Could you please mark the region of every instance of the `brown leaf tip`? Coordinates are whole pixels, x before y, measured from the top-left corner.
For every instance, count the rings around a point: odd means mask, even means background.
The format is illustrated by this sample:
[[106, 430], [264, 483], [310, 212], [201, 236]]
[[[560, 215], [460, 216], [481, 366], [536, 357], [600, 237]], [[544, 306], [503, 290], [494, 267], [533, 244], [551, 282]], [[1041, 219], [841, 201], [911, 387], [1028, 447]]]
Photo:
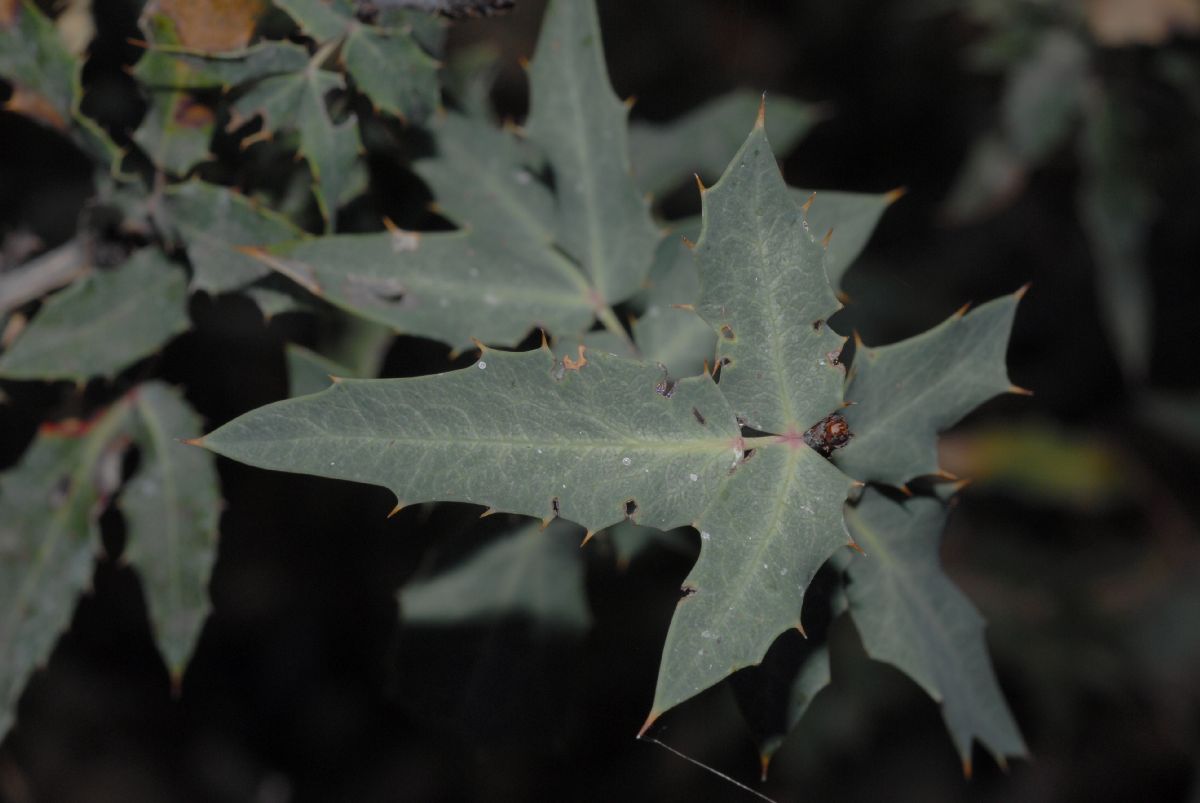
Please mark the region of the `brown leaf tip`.
[[1015, 291], [1013, 295], [1018, 301], [1022, 299], [1027, 293], [1031, 286], [1032, 282], [1027, 282]]
[[908, 189], [904, 185], [893, 189], [884, 195], [884, 200], [885, 204], [890, 205], [894, 203], [907, 194]]
[[755, 130], [761, 130], [765, 129], [766, 101], [766, 92], [763, 92], [761, 96], [756, 118], [755, 125]]
[[652, 710], [638, 732], [636, 738], [641, 740], [647, 732], [657, 720], [661, 714], [661, 711]]

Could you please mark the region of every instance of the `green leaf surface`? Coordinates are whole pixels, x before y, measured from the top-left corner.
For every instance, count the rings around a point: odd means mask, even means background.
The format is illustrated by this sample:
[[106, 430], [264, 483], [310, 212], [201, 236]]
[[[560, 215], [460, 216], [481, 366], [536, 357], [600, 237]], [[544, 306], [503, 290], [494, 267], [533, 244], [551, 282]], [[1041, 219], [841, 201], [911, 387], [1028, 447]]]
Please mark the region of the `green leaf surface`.
[[276, 4], [289, 14], [309, 36], [323, 46], [340, 39], [341, 60], [360, 91], [367, 95], [377, 108], [410, 121], [421, 121], [439, 105], [439, 89], [436, 75], [438, 64], [413, 36], [413, 26], [405, 15], [389, 21], [405, 23], [395, 27], [382, 27], [363, 23], [356, 18], [357, 7], [346, 0], [276, 0]]
[[75, 92], [74, 85], [77, 61], [66, 48], [53, 23], [29, 0], [14, 2], [6, 19], [0, 19], [0, 76], [13, 83], [13, 91], [4, 108], [27, 115], [55, 128], [65, 129], [73, 116]]
[[[731, 156], [744, 141], [746, 121], [752, 119], [761, 101], [761, 95], [740, 89], [710, 100], [676, 120], [663, 124], [636, 122], [630, 126], [629, 141], [633, 172], [639, 188], [659, 199], [696, 175], [708, 182], [721, 175]], [[767, 132], [778, 153], [787, 153], [822, 117], [816, 107], [781, 96], [771, 96], [771, 114], [767, 124]]]
[[590, 626], [591, 618], [586, 596], [584, 554], [579, 547], [579, 529], [565, 522], [557, 521], [543, 529], [538, 523], [526, 524], [500, 536], [446, 571], [410, 582], [399, 591], [402, 621], [408, 625], [440, 627], [486, 623], [504, 619], [521, 618], [544, 628], [570, 633], [582, 633]]
[[[254, 410], [202, 439], [201, 445], [251, 465], [377, 484], [390, 488], [402, 503], [434, 500], [468, 502], [548, 520], [560, 516], [594, 532], [626, 519], [663, 530], [691, 524], [701, 530], [702, 549], [668, 634], [651, 720], [741, 667], [758, 662], [778, 634], [798, 624], [805, 590], [820, 565], [849, 540], [841, 512], [852, 481], [806, 445], [793, 428], [781, 435], [744, 439], [725, 390], [706, 375], [682, 379], [667, 389], [660, 367], [587, 349], [558, 359], [546, 348], [514, 354], [484, 349], [475, 366], [446, 374], [398, 380], [344, 381], [323, 392]], [[750, 172], [736, 162], [722, 182], [728, 194], [706, 208], [706, 227], [719, 215], [738, 216], [756, 200], [781, 200], [786, 207], [777, 227], [746, 227], [740, 247], [709, 250], [713, 273], [744, 271], [745, 255], [804, 244], [824, 253], [804, 232], [799, 209], [790, 199], [758, 128], [746, 148], [761, 145], [762, 157]], [[417, 252], [434, 236], [395, 232], [368, 238], [380, 263], [398, 251]], [[812, 374], [827, 370], [816, 363], [797, 367], [780, 380], [809, 387]], [[759, 318], [774, 311], [746, 303], [740, 319], [751, 332], [764, 330]], [[807, 291], [820, 280], [831, 309], [837, 306], [818, 259], [819, 274], [810, 273], [797, 282]], [[344, 261], [351, 238], [325, 238], [299, 247], [334, 243]], [[764, 183], [771, 188], [771, 199], [755, 197]], [[791, 325], [812, 333], [803, 316]], [[769, 163], [777, 186], [762, 178]]]
[[334, 123], [325, 101], [326, 95], [336, 89], [343, 89], [345, 85], [342, 75], [318, 69], [311, 63], [304, 71], [268, 77], [257, 83], [235, 101], [232, 107], [236, 122], [261, 115], [265, 130], [273, 132], [297, 131], [299, 139], [299, 153], [307, 160], [313, 179], [312, 188], [322, 215], [330, 227], [337, 208], [347, 200], [354, 186], [350, 178], [361, 147], [353, 114], [341, 123]]
[[618, 100], [609, 83], [595, 8], [593, 0], [552, 0], [546, 11], [533, 61], [530, 67], [531, 109], [526, 126], [529, 138], [546, 154], [553, 171], [558, 203], [557, 242], [583, 266], [603, 301], [613, 305], [636, 292], [650, 267], [659, 235], [651, 220], [648, 206], [635, 186], [630, 171], [627, 124], [628, 108]]
[[326, 389], [333, 383], [332, 377], [348, 377], [354, 374], [346, 367], [311, 350], [296, 344], [288, 343], [285, 349], [285, 356], [288, 378], [288, 397], [295, 397], [313, 394]]
[[759, 667], [750, 668], [731, 676], [731, 686], [740, 709], [758, 743], [763, 780], [765, 780], [770, 762], [787, 737], [797, 726], [818, 693], [831, 683], [831, 672], [829, 650], [826, 644], [813, 645], [805, 641], [784, 655], [773, 651]]
[[1007, 756], [1026, 756], [1026, 747], [995, 678], [984, 637], [985, 622], [971, 603], [941, 570], [938, 552], [946, 517], [946, 505], [932, 497], [914, 497], [900, 504], [868, 488], [857, 505], [847, 509], [846, 519], [855, 538], [867, 554], [854, 557], [849, 565], [847, 593], [852, 617], [861, 634], [866, 652], [874, 659], [891, 663], [913, 678], [941, 707], [942, 715], [966, 767], [970, 769], [972, 740], [978, 739], [1002, 764]]
[[1005, 137], [1022, 160], [1036, 163], [1045, 159], [1064, 142], [1079, 114], [1089, 79], [1089, 54], [1083, 42], [1074, 34], [1063, 28], [1052, 27], [1042, 37], [1029, 57], [1014, 67], [1010, 72], [1002, 101], [1003, 126]]
[[841, 307], [827, 279], [824, 248], [811, 237], [800, 207], [792, 199], [769, 147], [761, 113], [757, 124], [719, 182], [702, 194], [704, 226], [695, 254], [701, 282], [701, 297], [696, 309], [718, 334], [717, 355], [721, 368], [721, 387], [740, 419], [754, 429], [782, 434], [802, 432], [842, 404], [842, 373], [827, 355], [840, 353], [843, 342], [824, 322]]
[[11, 348], [0, 357], [0, 376], [13, 379], [84, 381], [93, 376], [110, 376], [159, 348], [190, 325], [186, 307], [186, 282], [185, 273], [154, 248], [144, 248], [115, 269], [94, 272], [49, 298]]
[[684, 240], [685, 236], [697, 237], [700, 226], [698, 220], [673, 225], [677, 228], [660, 243], [649, 278], [650, 288], [639, 296], [641, 314], [632, 324], [632, 336], [644, 359], [664, 365], [672, 377], [690, 376], [701, 372], [706, 362], [712, 364], [716, 353], [715, 334], [710, 326], [691, 309], [684, 308], [695, 304], [699, 296], [699, 279], [692, 249]]
[[126, 520], [127, 544], [123, 555], [142, 577], [150, 620], [170, 673], [178, 679], [192, 652], [209, 607], [207, 584], [215, 556], [220, 499], [213, 455], [188, 447], [179, 440], [201, 434], [201, 421], [176, 391], [158, 382], [142, 385], [131, 394], [131, 434], [140, 451], [140, 464], [119, 498], [119, 507]]
[[811, 201], [805, 214], [810, 230], [814, 237], [822, 239], [828, 235], [829, 241], [826, 247], [826, 269], [831, 283], [839, 288], [846, 271], [864, 249], [885, 210], [904, 194], [902, 189], [879, 194], [845, 192], [824, 190], [820, 191], [793, 189], [793, 198], [803, 205]]
[[[529, 166], [535, 157], [528, 147], [509, 132], [453, 112], [446, 112], [429, 126], [438, 150], [436, 157], [418, 160], [413, 168], [433, 191], [440, 212], [456, 223], [514, 250], [540, 251], [551, 247], [554, 240], [553, 224], [555, 200], [549, 189], [534, 175]], [[560, 257], [575, 272], [579, 272], [574, 264]]]
[[[215, 122], [215, 111], [182, 88], [190, 83], [191, 66], [178, 59], [152, 59], [148, 64], [140, 65], [138, 77], [147, 90], [148, 108], [140, 126], [132, 137], [156, 166], [174, 175], [186, 175], [195, 164], [207, 159]], [[155, 45], [178, 45], [180, 41], [174, 22], [168, 14], [149, 9], [139, 23], [148, 41]]]
[[265, 41], [243, 49], [214, 53], [199, 51], [158, 43], [145, 52], [134, 67], [133, 74], [142, 84], [152, 88], [175, 89], [225, 89], [274, 75], [293, 72], [304, 69], [310, 58], [302, 45], [280, 41]]
[[759, 662], [780, 632], [801, 626], [801, 609], [805, 592], [815, 573], [830, 555], [850, 542], [843, 518], [843, 507], [852, 481], [803, 443], [793, 440], [786, 445], [758, 449], [718, 489], [695, 525], [700, 531], [702, 553], [683, 584], [684, 593], [669, 628], [650, 720], [737, 670]]
[[271, 273], [269, 266], [237, 249], [248, 246], [263, 246], [296, 239], [304, 233], [285, 218], [262, 207], [230, 188], [199, 181], [189, 181], [170, 187], [164, 199], [172, 222], [183, 243], [193, 270], [191, 289], [217, 294], [240, 289]]
[[1014, 390], [1005, 365], [1007, 346], [1021, 291], [996, 299], [966, 314], [957, 313], [933, 329], [898, 343], [880, 347], [857, 347], [844, 397], [852, 404], [842, 412], [854, 437], [832, 457], [842, 470], [860, 480], [887, 483], [900, 486], [917, 477], [938, 474], [937, 436], [979, 405], [997, 395]]
[[266, 263], [313, 293], [350, 312], [409, 333], [434, 338], [460, 348], [470, 347], [472, 337], [491, 344], [517, 345], [534, 326], [540, 326], [554, 333], [583, 331], [592, 322], [595, 312], [581, 288], [555, 264], [529, 260], [473, 233], [423, 233], [398, 231], [384, 233], [315, 238], [274, 247], [260, 255]]
[[569, 371], [545, 348], [520, 354], [487, 350], [474, 366], [447, 374], [398, 380], [346, 380], [318, 395], [283, 401], [249, 413], [203, 438], [203, 445], [225, 455], [254, 465], [385, 485], [403, 502], [460, 501], [545, 519], [558, 515], [596, 531], [624, 519], [628, 499], [637, 500], [636, 520], [651, 527], [670, 528], [689, 523], [704, 500], [729, 474], [739, 430], [715, 385], [706, 376], [681, 381], [671, 399], [654, 392], [660, 373], [656, 367], [589, 351], [584, 367]]
[[437, 79], [437, 64], [407, 32], [358, 25], [351, 28], [343, 45], [342, 58], [358, 89], [368, 96], [377, 108], [408, 121], [423, 121], [439, 104], [440, 97]]
[[89, 423], [45, 424], [18, 465], [0, 476], [0, 655], [0, 739], [9, 731], [15, 719], [17, 701], [28, 677], [48, 660], [52, 648], [69, 624], [79, 595], [88, 587], [93, 559], [100, 547], [98, 519], [108, 499], [119, 483], [124, 444], [118, 436], [130, 410], [119, 403]]

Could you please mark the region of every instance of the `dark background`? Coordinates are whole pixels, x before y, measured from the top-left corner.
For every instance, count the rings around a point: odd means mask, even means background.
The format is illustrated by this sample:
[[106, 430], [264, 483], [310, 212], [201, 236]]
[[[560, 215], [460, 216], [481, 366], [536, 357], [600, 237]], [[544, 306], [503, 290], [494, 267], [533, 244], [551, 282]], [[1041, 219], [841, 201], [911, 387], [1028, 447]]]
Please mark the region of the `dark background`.
[[[828, 102], [834, 111], [784, 162], [787, 179], [796, 185], [876, 192], [907, 186], [845, 284], [853, 303], [846, 321], [874, 344], [924, 331], [967, 301], [981, 302], [1033, 281], [1017, 317], [1009, 357], [1011, 378], [1037, 395], [992, 400], [955, 430], [966, 433], [1034, 425], [1108, 455], [1117, 478], [1081, 501], [982, 480], [964, 491], [942, 549], [947, 569], [985, 614], [998, 674], [1034, 756], [1001, 772], [981, 749], [968, 782], [934, 703], [898, 671], [866, 660], [852, 630], [833, 625], [834, 679], [776, 758], [763, 792], [779, 800], [1200, 800], [1200, 506], [1195, 443], [1154, 415], [1145, 400], [1155, 392], [1200, 390], [1195, 342], [1200, 333], [1200, 163], [1197, 112], [1151, 71], [1152, 47], [1100, 51], [1096, 63], [1128, 84], [1148, 133], [1146, 157], [1160, 208], [1149, 242], [1155, 325], [1145, 384], [1126, 384], [1099, 322], [1090, 252], [1075, 209], [1081, 168], [1070, 146], [1053, 154], [1007, 207], [983, 221], [949, 228], [939, 214], [973, 139], [994, 123], [1001, 79], [966, 69], [964, 52], [982, 33], [968, 18], [900, 0], [826, 2], [746, 0], [602, 0], [599, 4], [613, 82], [620, 96], [636, 95], [635, 117], [663, 121], [736, 86]], [[45, 671], [34, 678], [20, 704], [20, 722], [0, 747], [0, 800], [14, 801], [752, 800], [751, 796], [634, 735], [649, 709], [661, 646], [689, 557], [652, 551], [621, 572], [601, 546], [589, 553], [588, 594], [596, 625], [581, 639], [548, 639], [523, 623], [465, 632], [399, 630], [395, 592], [436, 547], [446, 554], [505, 525], [469, 507], [412, 508], [387, 521], [391, 495], [379, 489], [256, 470], [220, 461], [226, 508], [212, 587], [213, 611], [176, 698], [152, 641], [136, 575], [118, 561], [99, 559], [94, 584]], [[314, 336], [306, 321], [285, 315], [266, 324], [248, 300], [197, 297], [190, 308], [195, 326], [146, 369], [181, 385], [211, 427], [287, 393], [282, 344]], [[89, 184], [89, 164], [64, 141], [12, 113], [0, 115], [0, 228], [29, 228], [50, 245], [70, 237]], [[756, 784], [757, 753], [723, 685], [663, 717], [657, 737], [745, 783]], [[497, 41], [508, 64], [495, 91], [500, 110], [519, 119], [526, 105], [518, 57], [532, 54], [541, 2], [521, 0], [511, 16], [457, 25], [451, 43]], [[63, 388], [7, 383], [0, 413], [0, 461], [14, 463], [40, 420], [61, 411]], [[135, 60], [136, 2], [95, 0], [100, 32], [89, 82], [121, 84], [121, 65]], [[442, 345], [401, 336], [388, 353], [384, 375], [419, 375], [451, 367]], [[386, 191], [417, 185], [398, 167], [373, 183], [378, 207], [396, 202]], [[682, 191], [667, 204], [675, 215], [696, 211], [697, 199]], [[1198, 43], [1181, 37], [1169, 45], [1195, 62]], [[119, 552], [120, 525], [108, 522], [105, 545]], [[114, 112], [137, 123], [137, 102]]]

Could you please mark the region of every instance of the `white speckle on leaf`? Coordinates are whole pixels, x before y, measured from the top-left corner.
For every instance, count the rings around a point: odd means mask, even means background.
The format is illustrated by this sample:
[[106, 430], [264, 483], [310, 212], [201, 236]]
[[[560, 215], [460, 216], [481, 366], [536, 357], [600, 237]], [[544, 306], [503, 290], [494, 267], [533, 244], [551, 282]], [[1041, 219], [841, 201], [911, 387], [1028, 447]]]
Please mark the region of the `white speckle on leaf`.
[[487, 305], [491, 306], [495, 306], [499, 304], [499, 299], [493, 294], [489, 292], [484, 294], [483, 300]]
[[698, 480], [698, 475], [695, 473], [690, 473], [689, 476], [689, 480], [693, 482], [699, 481]]
[[701, 531], [700, 534], [701, 539], [706, 541], [711, 538], [711, 534], [705, 531]]
[[486, 369], [487, 365], [486, 362], [481, 360], [477, 364], [479, 369], [482, 369], [480, 370]]
[[625, 466], [629, 466], [633, 463], [630, 457], [623, 457], [621, 462]]
[[537, 448], [536, 450], [537, 454], [542, 454], [543, 452], [544, 451], [540, 448]]
[[517, 170], [513, 172], [513, 177], [517, 184], [524, 186], [529, 184], [533, 178], [527, 170]]
[[391, 244], [393, 252], [399, 253], [404, 252], [412, 252], [418, 250], [420, 243], [420, 238], [419, 234], [402, 230], [396, 230], [392, 232]]
[[782, 576], [786, 576], [788, 572], [788, 568], [784, 567], [780, 569], [780, 575]]

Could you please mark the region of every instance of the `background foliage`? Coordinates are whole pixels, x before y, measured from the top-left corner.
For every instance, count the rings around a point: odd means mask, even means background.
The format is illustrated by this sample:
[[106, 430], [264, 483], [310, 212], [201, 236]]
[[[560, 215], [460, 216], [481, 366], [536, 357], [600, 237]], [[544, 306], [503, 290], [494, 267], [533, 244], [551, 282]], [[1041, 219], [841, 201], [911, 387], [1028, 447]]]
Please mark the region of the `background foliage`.
[[[815, 700], [799, 732], [778, 751], [767, 793], [839, 797], [1129, 799], [1149, 787], [1185, 800], [1197, 766], [1196, 369], [1194, 353], [1196, 234], [1196, 15], [1187, 3], [1136, 4], [1150, 14], [1122, 17], [1119, 4], [813, 4], [726, 2], [609, 3], [600, 7], [613, 82], [621, 96], [638, 93], [635, 118], [667, 121], [727, 88], [744, 86], [827, 102], [826, 115], [785, 163], [791, 184], [872, 191], [909, 187], [843, 285], [856, 302], [850, 322], [869, 343], [887, 343], [930, 328], [966, 301], [996, 297], [1032, 278], [1010, 351], [1011, 377], [1037, 397], [995, 400], [943, 442], [942, 465], [976, 480], [952, 516], [943, 559], [985, 615], [1000, 676], [1037, 761], [965, 783], [935, 706], [898, 672], [864, 660], [853, 632], [831, 633], [835, 685]], [[22, 724], [0, 753], [0, 794], [12, 799], [161, 799], [166, 793], [206, 799], [587, 798], [742, 798], [664, 751], [630, 738], [644, 717], [675, 589], [693, 560], [687, 541], [630, 558], [619, 539], [543, 560], [587, 561], [588, 596], [551, 619], [496, 621], [461, 613], [468, 627], [448, 628], [420, 613], [441, 591], [433, 580], [409, 586], [404, 625], [395, 632], [395, 588], [413, 578], [455, 579], [437, 571], [504, 527], [463, 510], [413, 508], [385, 522], [386, 492], [221, 466], [227, 509], [212, 587], [213, 609], [177, 699], [154, 646], [139, 582], [125, 562], [102, 560], [68, 634], [22, 700]], [[237, 232], [201, 188], [186, 184], [149, 213], [167, 230], [177, 227], [196, 271], [186, 313], [194, 329], [127, 375], [83, 388], [4, 382], [3, 455], [12, 464], [46, 417], [83, 416], [150, 372], [180, 386], [207, 421], [218, 422], [287, 394], [317, 349], [357, 374], [417, 375], [451, 367], [440, 345], [284, 311], [296, 303], [262, 272], [249, 297], [227, 295], [228, 242], [267, 240], [271, 231]], [[204, 157], [209, 139], [162, 138], [156, 126], [185, 122], [217, 135], [204, 177], [239, 186], [316, 232], [332, 224], [338, 203], [366, 190], [335, 214], [339, 231], [370, 229], [383, 214], [406, 230], [429, 227], [426, 189], [393, 158], [414, 146], [366, 108], [335, 108], [326, 130], [308, 132], [268, 113], [277, 141], [203, 117], [174, 92], [135, 93], [121, 66], [135, 63], [142, 81], [173, 65], [141, 62], [135, 5], [95, 1], [99, 37], [84, 77], [84, 107], [160, 167], [181, 175]], [[71, 243], [90, 186], [106, 186], [76, 150], [108, 147], [96, 132], [69, 126], [58, 139], [28, 117], [67, 122], [71, 108], [26, 108], [15, 84], [1, 123], [5, 270], [35, 250]], [[719, 692], [682, 711], [661, 738], [747, 781], [756, 774], [755, 745], [739, 724], [731, 696]], [[515, 57], [532, 53], [540, 3], [528, 2], [509, 18], [459, 24], [451, 32], [450, 52], [497, 45], [503, 53], [495, 96], [503, 113], [524, 114], [524, 84]], [[136, 561], [136, 508], [99, 520], [108, 550]], [[370, 94], [379, 108], [421, 116], [430, 91], [387, 83]], [[285, 48], [266, 61], [281, 91], [303, 93], [311, 77]], [[352, 117], [359, 122], [367, 172], [339, 169]], [[694, 192], [676, 191], [659, 200], [672, 217], [696, 212]], [[303, 20], [317, 42], [339, 33], [336, 19]], [[322, 163], [345, 187], [306, 189]], [[99, 356], [119, 367], [143, 354], [116, 355], [98, 339]], [[228, 76], [196, 77], [215, 101]], [[283, 219], [258, 223], [285, 239], [295, 233]], [[215, 234], [210, 258], [187, 228]], [[144, 446], [132, 476], [155, 470]], [[115, 238], [121, 249], [140, 245], [136, 230]], [[162, 331], [181, 326], [182, 301]], [[472, 75], [463, 70], [461, 96], [470, 98]], [[125, 255], [97, 253], [103, 265]]]

